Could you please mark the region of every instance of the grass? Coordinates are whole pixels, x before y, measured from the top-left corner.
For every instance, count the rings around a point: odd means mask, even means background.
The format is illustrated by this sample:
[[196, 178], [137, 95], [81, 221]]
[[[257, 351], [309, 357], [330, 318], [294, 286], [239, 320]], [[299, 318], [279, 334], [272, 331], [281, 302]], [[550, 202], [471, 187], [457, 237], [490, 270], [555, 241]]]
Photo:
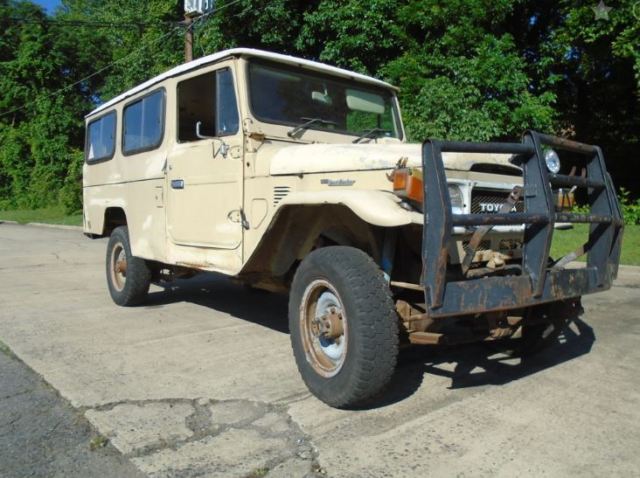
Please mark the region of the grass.
[[[568, 253], [573, 251], [586, 242], [588, 235], [588, 225], [584, 224], [575, 224], [573, 229], [565, 230], [556, 230], [554, 233], [554, 239], [551, 250], [551, 256], [557, 259]], [[640, 225], [626, 225], [623, 238], [623, 244], [620, 263], [622, 264], [640, 266]], [[586, 256], [584, 256], [580, 259], [584, 261]]]
[[5, 343], [0, 340], [0, 353], [4, 353], [6, 355], [10, 357], [15, 357], [15, 356], [11, 350]]
[[97, 449], [105, 447], [108, 443], [109, 440], [105, 437], [101, 435], [95, 435], [91, 440], [89, 444], [89, 447], [91, 451], [96, 451]]
[[23, 224], [33, 222], [80, 226], [82, 225], [82, 213], [68, 215], [61, 206], [40, 209], [30, 210], [8, 210], [4, 211], [0, 210], [0, 221], [14, 221]]

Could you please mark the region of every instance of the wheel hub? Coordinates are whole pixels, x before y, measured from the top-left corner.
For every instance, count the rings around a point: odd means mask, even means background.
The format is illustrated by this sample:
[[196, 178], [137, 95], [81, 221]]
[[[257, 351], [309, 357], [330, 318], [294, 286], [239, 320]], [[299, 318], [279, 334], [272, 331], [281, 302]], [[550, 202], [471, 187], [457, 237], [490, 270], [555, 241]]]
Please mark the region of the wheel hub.
[[124, 275], [122, 276], [126, 276], [127, 268], [127, 263], [126, 258], [121, 258], [121, 257], [116, 261], [115, 268], [115, 272]]
[[110, 269], [111, 281], [116, 290], [121, 291], [125, 285], [127, 273], [127, 256], [123, 243], [116, 243], [112, 250], [112, 257]]
[[341, 310], [335, 307], [331, 307], [326, 313], [313, 319], [311, 324], [312, 332], [316, 338], [335, 339], [343, 335], [344, 331]]

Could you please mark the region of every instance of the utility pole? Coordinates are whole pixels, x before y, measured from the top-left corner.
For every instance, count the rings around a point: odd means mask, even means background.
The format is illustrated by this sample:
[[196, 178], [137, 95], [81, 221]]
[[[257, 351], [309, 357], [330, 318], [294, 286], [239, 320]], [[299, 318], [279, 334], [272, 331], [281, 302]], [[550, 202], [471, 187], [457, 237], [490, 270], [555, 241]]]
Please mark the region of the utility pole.
[[185, 63], [193, 60], [193, 31], [192, 26], [193, 24], [193, 20], [192, 16], [185, 14], [184, 21], [186, 26], [185, 37], [185, 45], [184, 49], [185, 59]]
[[194, 18], [198, 18], [204, 15], [207, 15], [213, 11], [215, 7], [215, 3], [214, 0], [184, 0], [184, 25], [186, 26], [185, 37], [185, 46], [184, 50], [185, 54], [185, 62], [189, 62], [193, 60], [193, 37]]

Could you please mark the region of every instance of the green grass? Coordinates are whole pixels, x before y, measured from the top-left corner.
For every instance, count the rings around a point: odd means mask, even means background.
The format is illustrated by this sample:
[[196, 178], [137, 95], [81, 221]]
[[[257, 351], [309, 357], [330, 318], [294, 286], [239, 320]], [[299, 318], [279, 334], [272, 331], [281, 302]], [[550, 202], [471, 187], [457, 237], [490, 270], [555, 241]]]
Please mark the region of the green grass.
[[15, 221], [22, 224], [33, 222], [80, 226], [82, 225], [82, 213], [67, 215], [62, 207], [47, 208], [31, 210], [8, 210], [4, 211], [0, 210], [0, 221]]
[[[586, 242], [588, 235], [588, 225], [584, 224], [575, 224], [573, 229], [565, 230], [556, 230], [554, 233], [554, 239], [551, 250], [551, 256], [556, 259], [561, 257], [568, 253], [573, 251]], [[624, 231], [622, 252], [620, 263], [622, 264], [640, 266], [640, 225], [626, 225]], [[584, 261], [586, 256], [584, 256], [580, 259]]]

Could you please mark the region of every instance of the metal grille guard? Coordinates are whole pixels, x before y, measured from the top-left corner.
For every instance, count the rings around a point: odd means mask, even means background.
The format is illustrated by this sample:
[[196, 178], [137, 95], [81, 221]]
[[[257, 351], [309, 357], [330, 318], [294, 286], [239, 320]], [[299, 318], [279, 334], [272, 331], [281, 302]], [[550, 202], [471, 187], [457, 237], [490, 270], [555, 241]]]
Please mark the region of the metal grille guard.
[[[598, 147], [530, 131], [524, 134], [523, 143], [481, 143], [428, 140], [423, 143], [422, 154], [424, 176], [425, 218], [422, 253], [423, 266], [422, 285], [425, 289], [426, 315], [433, 318], [521, 308], [542, 303], [571, 298], [608, 289], [617, 274], [623, 229], [623, 220], [611, 179], [606, 170], [602, 150]], [[523, 213], [473, 214], [452, 214], [451, 204], [442, 156], [446, 152], [504, 154], [515, 154], [514, 161], [522, 167], [524, 179], [523, 193], [525, 206]], [[448, 245], [452, 239], [452, 227], [459, 226], [516, 225], [525, 224], [522, 264], [522, 275], [494, 277], [447, 282]], [[586, 268], [570, 270], [549, 266], [549, 252], [556, 221], [566, 223], [591, 223], [589, 239], [584, 248], [588, 255]], [[574, 153], [585, 159], [587, 177], [549, 173], [544, 160], [543, 145]], [[590, 208], [590, 214], [556, 213], [551, 186], [575, 186], [587, 189]]]

